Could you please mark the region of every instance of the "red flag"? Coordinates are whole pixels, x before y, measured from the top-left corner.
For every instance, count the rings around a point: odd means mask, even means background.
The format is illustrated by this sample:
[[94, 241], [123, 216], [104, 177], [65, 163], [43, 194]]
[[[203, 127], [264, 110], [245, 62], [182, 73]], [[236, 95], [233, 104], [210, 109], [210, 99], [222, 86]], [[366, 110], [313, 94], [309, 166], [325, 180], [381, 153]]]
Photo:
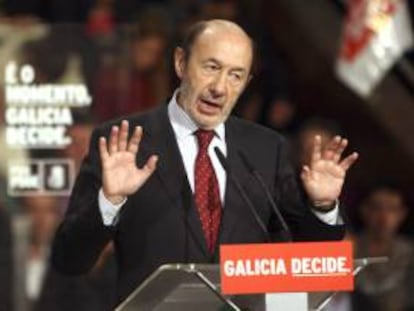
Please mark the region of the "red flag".
[[412, 33], [410, 27], [410, 19], [405, 0], [348, 0], [348, 11], [345, 22], [341, 45], [336, 68], [337, 73], [340, 79], [353, 90], [361, 96], [365, 97], [369, 96], [372, 91], [402, 54], [413, 45]]

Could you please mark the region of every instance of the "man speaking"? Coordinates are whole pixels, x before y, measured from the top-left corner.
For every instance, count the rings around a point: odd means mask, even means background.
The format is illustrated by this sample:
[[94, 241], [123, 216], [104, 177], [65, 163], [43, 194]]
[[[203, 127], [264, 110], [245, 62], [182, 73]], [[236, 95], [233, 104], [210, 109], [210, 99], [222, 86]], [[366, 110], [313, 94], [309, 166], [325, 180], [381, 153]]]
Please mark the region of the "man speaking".
[[[281, 136], [270, 130], [230, 116], [232, 110], [249, 81], [253, 57], [253, 42], [237, 24], [222, 19], [196, 23], [190, 28], [181, 46], [176, 48], [174, 56], [175, 72], [182, 82], [168, 104], [141, 116], [130, 116], [121, 121], [115, 121], [97, 128], [92, 135], [89, 153], [85, 159], [74, 187], [67, 213], [56, 234], [52, 251], [52, 262], [59, 271], [69, 274], [85, 273], [91, 268], [105, 245], [113, 238], [119, 271], [117, 300], [123, 300], [152, 272], [162, 264], [179, 262], [204, 263], [218, 262], [220, 244], [243, 243], [257, 243], [280, 240], [287, 230], [277, 212], [277, 207], [289, 226], [294, 240], [327, 240], [342, 239], [345, 230], [338, 215], [338, 200], [347, 170], [357, 159], [356, 153], [341, 159], [348, 140], [336, 137], [322, 150], [320, 137], [315, 137], [312, 160], [301, 172], [302, 185], [297, 185], [297, 179], [287, 157], [286, 144]], [[270, 189], [271, 195], [277, 206], [271, 204], [265, 188]], [[264, 183], [258, 182], [257, 174]]]

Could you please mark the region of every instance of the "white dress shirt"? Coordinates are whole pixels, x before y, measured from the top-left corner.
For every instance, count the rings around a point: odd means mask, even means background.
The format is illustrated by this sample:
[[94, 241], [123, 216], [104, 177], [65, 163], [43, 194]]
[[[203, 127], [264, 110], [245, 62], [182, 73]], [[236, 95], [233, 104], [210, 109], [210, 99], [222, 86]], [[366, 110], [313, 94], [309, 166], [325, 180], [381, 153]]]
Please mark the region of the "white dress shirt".
[[[168, 105], [168, 114], [175, 136], [184, 165], [188, 180], [192, 191], [194, 192], [194, 177], [195, 161], [198, 151], [198, 144], [195, 132], [198, 128], [194, 122], [178, 104], [176, 100], [177, 91], [175, 93]], [[208, 151], [219, 184], [220, 196], [222, 203], [224, 202], [225, 189], [226, 185], [226, 173], [216, 156], [214, 150], [215, 146], [219, 148], [226, 157], [227, 153], [227, 147], [225, 139], [225, 125], [222, 123], [214, 129], [215, 134], [209, 146]], [[114, 220], [120, 208], [125, 204], [126, 199], [115, 206], [104, 197], [102, 189], [98, 193], [98, 203], [103, 220], [104, 225], [113, 225]], [[331, 212], [323, 213], [313, 210], [311, 211], [322, 221], [328, 224], [333, 225], [340, 223], [342, 221], [339, 216], [338, 208], [338, 204]]]

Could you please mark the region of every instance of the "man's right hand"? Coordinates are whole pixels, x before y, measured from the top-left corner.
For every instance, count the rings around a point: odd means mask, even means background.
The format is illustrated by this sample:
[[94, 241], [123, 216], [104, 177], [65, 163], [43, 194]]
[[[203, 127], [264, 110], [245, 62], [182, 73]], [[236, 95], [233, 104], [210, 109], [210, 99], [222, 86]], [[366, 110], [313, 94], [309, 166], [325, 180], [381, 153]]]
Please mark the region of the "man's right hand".
[[140, 143], [142, 136], [142, 128], [137, 126], [128, 142], [128, 134], [129, 124], [127, 120], [121, 121], [121, 127], [115, 126], [112, 127], [108, 144], [105, 137], [100, 137], [99, 144], [99, 149], [102, 165], [102, 187], [104, 196], [114, 205], [121, 203], [127, 196], [136, 192], [147, 180], [155, 170], [158, 158], [156, 155], [152, 155], [141, 169], [136, 166], [136, 156], [138, 152]]

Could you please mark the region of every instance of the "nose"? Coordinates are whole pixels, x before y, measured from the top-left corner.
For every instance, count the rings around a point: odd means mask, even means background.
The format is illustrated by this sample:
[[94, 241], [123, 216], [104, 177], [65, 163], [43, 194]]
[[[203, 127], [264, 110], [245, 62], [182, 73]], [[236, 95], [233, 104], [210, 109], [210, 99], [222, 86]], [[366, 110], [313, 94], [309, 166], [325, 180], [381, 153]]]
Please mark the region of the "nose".
[[210, 86], [210, 90], [213, 96], [216, 97], [220, 97], [225, 95], [226, 91], [226, 76], [224, 73], [220, 73], [222, 74], [219, 74], [215, 77]]

